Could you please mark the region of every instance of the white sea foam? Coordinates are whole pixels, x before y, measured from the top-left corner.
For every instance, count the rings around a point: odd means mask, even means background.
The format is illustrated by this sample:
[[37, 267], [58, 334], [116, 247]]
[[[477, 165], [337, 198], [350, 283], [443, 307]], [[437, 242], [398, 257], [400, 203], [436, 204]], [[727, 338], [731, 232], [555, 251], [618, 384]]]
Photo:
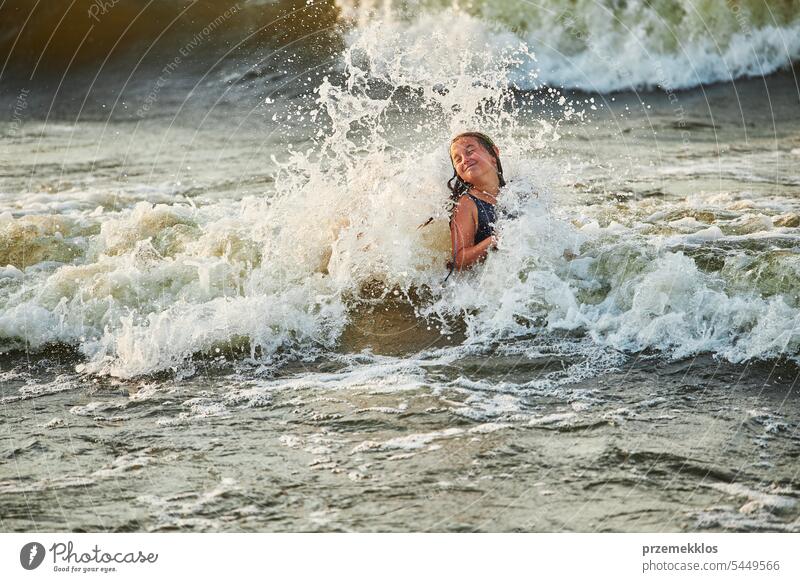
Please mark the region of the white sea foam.
[[365, 441], [358, 445], [352, 450], [351, 454], [359, 453], [372, 450], [391, 450], [395, 449], [406, 450], [414, 450], [423, 448], [427, 446], [435, 440], [445, 439], [463, 434], [465, 430], [457, 428], [451, 428], [441, 431], [426, 433], [413, 434], [405, 436], [393, 438], [383, 442], [369, 441]]
[[748, 500], [739, 510], [740, 513], [749, 514], [762, 509], [775, 513], [785, 512], [790, 510], [798, 504], [795, 498], [777, 494], [764, 492], [752, 489], [744, 485], [737, 483], [713, 483], [707, 486], [734, 497], [744, 498]]
[[34, 380], [28, 379], [22, 387], [20, 387], [17, 393], [0, 398], [0, 404], [4, 404], [8, 403], [36, 398], [53, 394], [77, 389], [81, 387], [81, 383], [60, 374], [56, 379], [50, 382], [39, 382]]
[[428, 39], [432, 61], [437, 60], [443, 68], [459, 66], [458, 56], [462, 47], [477, 48], [484, 59], [522, 41], [536, 54], [536, 61], [518, 61], [512, 78], [521, 88], [535, 88], [543, 84], [601, 92], [661, 86], [669, 91], [740, 78], [766, 75], [785, 67], [800, 57], [800, 22], [797, 9], [773, 10], [759, 0], [743, 0], [692, 5], [690, 9], [676, 0], [657, 3], [634, 0], [620, 4], [611, 0], [581, 1], [567, 5], [557, 0], [529, 3], [510, 1], [472, 2], [462, 6], [444, 1], [413, 2], [336, 0], [344, 13], [355, 25], [357, 33], [379, 25], [387, 36], [402, 35], [413, 43], [419, 36]]

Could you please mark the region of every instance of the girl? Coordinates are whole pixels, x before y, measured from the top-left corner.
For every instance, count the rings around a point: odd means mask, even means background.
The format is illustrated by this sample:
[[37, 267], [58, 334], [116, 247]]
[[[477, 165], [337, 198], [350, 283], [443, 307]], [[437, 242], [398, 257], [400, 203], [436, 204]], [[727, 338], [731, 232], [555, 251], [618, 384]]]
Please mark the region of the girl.
[[487, 135], [477, 132], [466, 132], [456, 136], [451, 142], [450, 153], [454, 174], [447, 184], [452, 193], [455, 206], [450, 224], [453, 258], [449, 265], [451, 274], [454, 269], [463, 270], [484, 259], [490, 248], [496, 247], [498, 241], [494, 235], [495, 207], [501, 187], [505, 185], [502, 167], [499, 158], [499, 150]]

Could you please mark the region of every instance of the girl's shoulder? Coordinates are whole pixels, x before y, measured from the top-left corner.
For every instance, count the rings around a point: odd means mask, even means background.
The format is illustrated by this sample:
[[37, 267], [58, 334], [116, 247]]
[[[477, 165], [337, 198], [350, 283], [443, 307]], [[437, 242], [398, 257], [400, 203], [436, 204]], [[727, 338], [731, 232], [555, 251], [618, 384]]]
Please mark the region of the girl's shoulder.
[[469, 194], [462, 194], [454, 204], [451, 216], [451, 221], [465, 214], [474, 220], [477, 216], [478, 212], [477, 205]]
[[473, 196], [468, 193], [460, 195], [456, 203], [456, 207], [467, 206], [475, 206], [476, 204]]

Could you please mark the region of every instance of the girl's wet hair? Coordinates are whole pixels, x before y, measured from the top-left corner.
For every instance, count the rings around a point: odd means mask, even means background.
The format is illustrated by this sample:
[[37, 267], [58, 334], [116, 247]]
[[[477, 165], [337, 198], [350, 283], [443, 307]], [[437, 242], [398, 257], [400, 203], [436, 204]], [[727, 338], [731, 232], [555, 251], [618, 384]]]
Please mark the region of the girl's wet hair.
[[[461, 138], [472, 137], [478, 141], [496, 161], [499, 183], [501, 187], [506, 185], [503, 174], [503, 169], [493, 142], [488, 136], [480, 132], [464, 132], [454, 137], [451, 141], [451, 145]], [[448, 180], [447, 185], [451, 192], [451, 198], [456, 203], [460, 197], [468, 192], [473, 185], [462, 180], [458, 175], [451, 158], [451, 164], [453, 165], [454, 175]]]

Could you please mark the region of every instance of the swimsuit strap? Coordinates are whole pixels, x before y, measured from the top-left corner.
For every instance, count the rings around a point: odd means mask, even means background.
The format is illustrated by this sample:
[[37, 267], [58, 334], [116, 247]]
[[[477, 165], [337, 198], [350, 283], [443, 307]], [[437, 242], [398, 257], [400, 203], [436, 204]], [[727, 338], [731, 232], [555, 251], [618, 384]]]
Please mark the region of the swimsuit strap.
[[466, 193], [471, 199], [477, 203], [480, 202], [480, 203], [489, 205], [490, 206], [494, 208], [495, 204], [490, 203], [479, 198], [478, 198], [470, 193]]
[[496, 219], [495, 206], [468, 193], [476, 205], [478, 217], [478, 223], [473, 245], [478, 243], [492, 235], [494, 230], [493, 227]]

